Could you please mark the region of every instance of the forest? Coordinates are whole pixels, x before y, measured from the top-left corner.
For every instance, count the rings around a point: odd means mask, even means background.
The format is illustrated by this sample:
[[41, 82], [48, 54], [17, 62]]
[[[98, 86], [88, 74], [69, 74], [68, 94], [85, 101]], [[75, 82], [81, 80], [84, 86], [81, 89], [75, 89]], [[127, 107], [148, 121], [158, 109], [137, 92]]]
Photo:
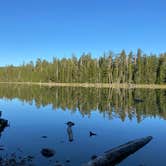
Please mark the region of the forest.
[[141, 84], [166, 84], [166, 53], [162, 53], [158, 55], [154, 54], [147, 55], [142, 52], [139, 48], [135, 54], [131, 52], [127, 54], [124, 49], [118, 54], [114, 54], [111, 52], [107, 53], [103, 53], [103, 55], [98, 58], [94, 58], [90, 53], [85, 54], [84, 52], [79, 58], [73, 54], [70, 58], [54, 58], [51, 62], [46, 60], [38, 59], [37, 58], [36, 62], [31, 61], [28, 63], [24, 63], [19, 66], [9, 65], [4, 67], [0, 67], [0, 82], [42, 82], [73, 83], [118, 83]]

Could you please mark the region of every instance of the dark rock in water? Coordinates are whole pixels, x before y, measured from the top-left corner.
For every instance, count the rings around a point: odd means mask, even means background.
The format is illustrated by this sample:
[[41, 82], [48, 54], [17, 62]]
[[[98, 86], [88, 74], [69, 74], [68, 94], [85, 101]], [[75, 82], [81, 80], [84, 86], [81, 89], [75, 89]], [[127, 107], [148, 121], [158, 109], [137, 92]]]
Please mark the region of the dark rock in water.
[[47, 136], [43, 136], [40, 138], [47, 138]]
[[0, 128], [4, 128], [8, 126], [8, 120], [2, 119], [0, 119]]
[[0, 150], [0, 151], [5, 150], [5, 149], [1, 147]]
[[1, 118], [0, 119], [0, 133], [3, 132], [4, 129], [9, 126], [8, 122], [9, 121]]
[[14, 157], [13, 159], [9, 159], [9, 164], [15, 166], [17, 163], [16, 159]]
[[55, 151], [51, 149], [45, 148], [44, 147], [41, 151], [41, 153], [43, 156], [48, 158], [51, 157], [55, 155]]
[[30, 166], [34, 165], [32, 159], [31, 160], [32, 156], [16, 156], [16, 154], [14, 153], [10, 153], [12, 154], [8, 154], [4, 156], [2, 157], [4, 158], [0, 157], [0, 166]]
[[55, 164], [55, 166], [64, 166], [61, 164]]
[[92, 157], [91, 155], [91, 160], [93, 160], [97, 158], [97, 155], [93, 155]]
[[70, 121], [68, 121], [66, 124], [69, 126], [74, 126], [76, 124]]
[[27, 158], [30, 159], [34, 159], [34, 156], [30, 155], [28, 155]]
[[96, 133], [94, 133], [90, 131], [89, 134], [91, 136], [96, 136]]
[[70, 160], [66, 160], [66, 163], [70, 163]]

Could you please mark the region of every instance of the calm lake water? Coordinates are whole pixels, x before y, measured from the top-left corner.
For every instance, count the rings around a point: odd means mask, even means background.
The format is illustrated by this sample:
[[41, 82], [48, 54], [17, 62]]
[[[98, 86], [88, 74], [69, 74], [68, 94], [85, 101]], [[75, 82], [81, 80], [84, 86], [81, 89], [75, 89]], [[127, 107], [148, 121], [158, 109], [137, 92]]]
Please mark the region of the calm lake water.
[[[85, 88], [68, 88], [56, 87], [52, 88], [48, 87], [30, 86], [14, 86], [0, 85], [0, 109], [2, 112], [1, 118], [7, 119], [10, 124], [1, 134], [0, 141], [0, 145], [3, 145], [5, 150], [0, 151], [1, 156], [15, 152], [17, 156], [22, 156], [31, 155], [35, 157], [33, 161], [35, 166], [48, 166], [46, 165], [54, 166], [56, 161], [67, 166], [80, 166], [90, 160], [92, 155], [99, 155], [107, 150], [134, 139], [144, 137], [149, 135], [153, 136], [153, 140], [143, 148], [120, 163], [119, 166], [137, 166], [141, 165], [148, 166], [165, 165], [166, 161], [166, 90], [153, 90], [143, 89], [129, 90], [121, 89], [117, 90], [107, 89]], [[56, 150], [56, 155], [48, 159], [42, 156], [40, 152], [42, 148], [50, 148]], [[66, 122], [73, 121], [76, 124], [72, 127], [73, 137], [73, 142], [69, 141]], [[90, 137], [89, 135], [89, 130], [94, 132], [98, 135]], [[144, 102], [139, 102], [135, 99], [142, 99]], [[66, 163], [66, 160], [70, 160], [70, 163]], [[47, 138], [42, 138], [42, 136], [47, 136]]]

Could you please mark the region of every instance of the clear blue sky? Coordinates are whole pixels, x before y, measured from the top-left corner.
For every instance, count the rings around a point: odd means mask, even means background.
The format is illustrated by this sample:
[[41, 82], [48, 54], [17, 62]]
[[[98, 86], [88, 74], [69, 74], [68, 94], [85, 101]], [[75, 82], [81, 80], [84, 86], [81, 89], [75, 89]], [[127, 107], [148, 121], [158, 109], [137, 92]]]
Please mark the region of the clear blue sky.
[[51, 60], [53, 56], [60, 57], [69, 57], [73, 53], [80, 56], [81, 53], [86, 52], [91, 52], [96, 57], [102, 54], [102, 52], [111, 50], [116, 53], [120, 52], [123, 48], [130, 52], [131, 48], [134, 52], [137, 48], [141, 48], [144, 52], [148, 53], [152, 52], [157, 53], [166, 51], [166, 0], [0, 0], [0, 66], [11, 64], [17, 65], [22, 64], [23, 61], [27, 62], [39, 58]]

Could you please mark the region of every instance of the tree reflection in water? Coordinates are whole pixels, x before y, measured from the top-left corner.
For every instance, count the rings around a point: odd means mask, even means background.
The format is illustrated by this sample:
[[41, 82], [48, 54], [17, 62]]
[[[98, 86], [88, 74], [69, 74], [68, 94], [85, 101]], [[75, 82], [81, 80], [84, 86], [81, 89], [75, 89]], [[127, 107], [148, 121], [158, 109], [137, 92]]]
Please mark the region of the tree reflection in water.
[[27, 102], [31, 104], [35, 101], [37, 107], [45, 106], [51, 104], [54, 109], [60, 108], [64, 110], [68, 109], [74, 112], [77, 110], [81, 111], [82, 116], [87, 115], [91, 115], [91, 110], [97, 110], [103, 114], [103, 116], [109, 116], [110, 119], [114, 118], [114, 116], [119, 117], [123, 122], [127, 117], [131, 120], [136, 117], [139, 123], [144, 117], [153, 117], [158, 116], [166, 120], [166, 90], [139, 89], [120, 89], [98, 88], [87, 88], [65, 87], [43, 87], [38, 86], [8, 85], [3, 85], [2, 83], [0, 90], [0, 98], [4, 98], [11, 99], [18, 98], [24, 102]]

